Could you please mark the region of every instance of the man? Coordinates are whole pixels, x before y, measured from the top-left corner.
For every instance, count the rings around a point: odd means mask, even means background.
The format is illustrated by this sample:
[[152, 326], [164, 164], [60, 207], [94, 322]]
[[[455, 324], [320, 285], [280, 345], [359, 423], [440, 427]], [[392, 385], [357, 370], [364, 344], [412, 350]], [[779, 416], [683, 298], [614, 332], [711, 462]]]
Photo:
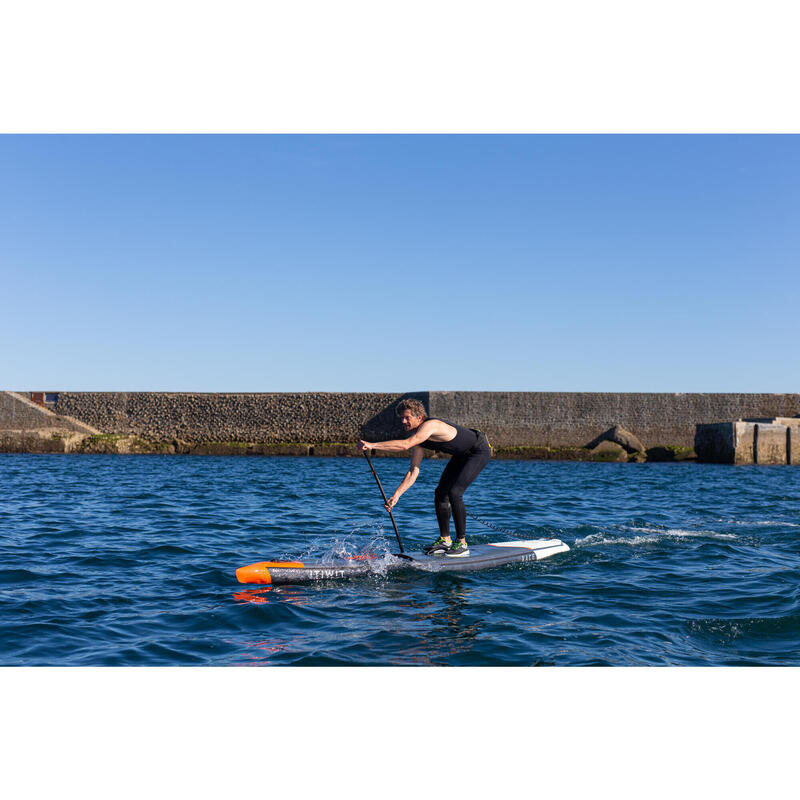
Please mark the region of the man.
[[[463, 493], [489, 461], [491, 456], [489, 444], [482, 432], [467, 428], [436, 418], [427, 418], [423, 403], [409, 398], [398, 403], [397, 412], [406, 431], [411, 434], [407, 439], [378, 442], [358, 441], [359, 450], [375, 449], [393, 451], [411, 450], [409, 469], [401, 483], [386, 504], [387, 510], [391, 510], [402, 496], [415, 482], [418, 476], [424, 449], [451, 454], [451, 458], [444, 469], [435, 493], [435, 508], [440, 534], [436, 541], [424, 549], [427, 554], [460, 557], [470, 555], [466, 540], [466, 512], [463, 500]], [[452, 541], [449, 528], [452, 512], [457, 541]]]

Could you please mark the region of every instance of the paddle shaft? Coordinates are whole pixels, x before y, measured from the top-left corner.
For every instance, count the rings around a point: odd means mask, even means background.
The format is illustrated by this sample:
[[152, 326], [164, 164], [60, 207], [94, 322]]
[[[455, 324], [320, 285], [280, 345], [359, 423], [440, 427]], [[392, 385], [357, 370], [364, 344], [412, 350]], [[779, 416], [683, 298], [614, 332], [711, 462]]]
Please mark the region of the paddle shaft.
[[[375, 479], [382, 495], [385, 504], [388, 504], [388, 500], [379, 478], [375, 470], [369, 455], [365, 449], [364, 455], [368, 463], [373, 476]], [[391, 520], [400, 550], [400, 554], [404, 553], [403, 545], [391, 510], [387, 510]]]

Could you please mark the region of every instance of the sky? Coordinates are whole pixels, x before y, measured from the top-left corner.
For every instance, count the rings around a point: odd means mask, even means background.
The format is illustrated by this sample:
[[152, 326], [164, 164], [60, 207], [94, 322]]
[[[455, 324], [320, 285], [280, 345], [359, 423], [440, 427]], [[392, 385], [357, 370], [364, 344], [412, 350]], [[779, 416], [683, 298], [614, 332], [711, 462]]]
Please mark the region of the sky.
[[0, 135], [0, 388], [16, 390], [233, 392], [482, 390], [497, 391], [791, 392], [800, 390], [797, 316], [800, 287], [800, 136], [784, 135], [104, 135]]

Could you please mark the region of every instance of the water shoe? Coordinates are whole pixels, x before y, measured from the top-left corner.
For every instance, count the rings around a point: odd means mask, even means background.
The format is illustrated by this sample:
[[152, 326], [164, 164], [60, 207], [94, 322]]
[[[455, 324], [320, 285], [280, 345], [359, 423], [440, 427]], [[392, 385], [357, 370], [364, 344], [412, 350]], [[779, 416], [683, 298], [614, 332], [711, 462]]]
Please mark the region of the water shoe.
[[446, 552], [445, 555], [449, 557], [459, 557], [468, 556], [470, 552], [465, 540], [456, 540]]
[[430, 545], [423, 548], [423, 552], [428, 555], [444, 555], [450, 548], [452, 543], [447, 543], [441, 536], [437, 540]]

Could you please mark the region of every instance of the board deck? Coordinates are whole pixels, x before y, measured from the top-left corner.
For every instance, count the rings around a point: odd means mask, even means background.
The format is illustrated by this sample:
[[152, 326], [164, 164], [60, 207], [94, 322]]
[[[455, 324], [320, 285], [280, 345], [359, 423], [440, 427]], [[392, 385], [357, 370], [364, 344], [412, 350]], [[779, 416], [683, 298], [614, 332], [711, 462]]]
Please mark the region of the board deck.
[[[387, 572], [414, 569], [430, 572], [458, 572], [485, 569], [512, 563], [536, 561], [570, 550], [569, 546], [557, 538], [548, 540], [510, 541], [469, 546], [470, 555], [461, 557], [430, 556], [420, 551], [408, 552], [402, 555], [395, 554], [382, 565]], [[376, 572], [375, 566], [378, 556], [359, 556], [352, 559], [333, 562], [260, 562], [240, 568], [236, 573], [238, 582], [248, 584], [275, 584], [298, 583], [319, 580], [349, 578]]]

